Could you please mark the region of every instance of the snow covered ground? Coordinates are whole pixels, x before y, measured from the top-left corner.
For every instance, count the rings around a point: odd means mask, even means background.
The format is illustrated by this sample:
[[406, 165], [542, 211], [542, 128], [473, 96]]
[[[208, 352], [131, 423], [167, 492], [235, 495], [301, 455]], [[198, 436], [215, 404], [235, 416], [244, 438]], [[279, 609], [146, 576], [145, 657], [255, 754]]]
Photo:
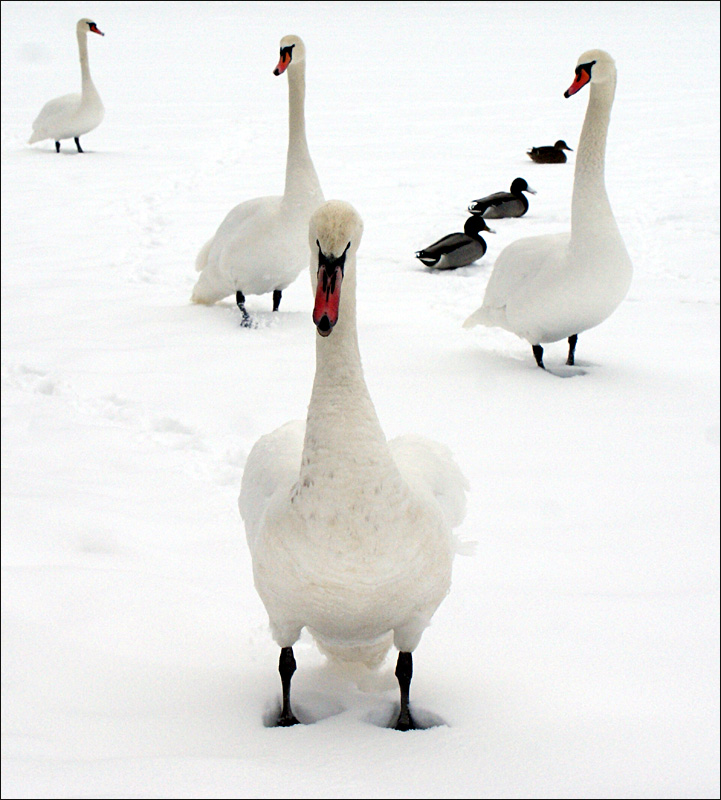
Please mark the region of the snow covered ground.
[[[2, 716], [3, 797], [719, 797], [719, 5], [715, 3], [278, 3], [2, 2]], [[247, 299], [258, 328], [242, 329], [232, 299], [210, 308], [191, 305], [195, 254], [234, 204], [251, 197], [282, 192], [287, 138], [287, 80], [272, 75], [282, 35], [301, 34], [308, 49], [306, 117], [310, 150], [326, 196], [350, 200], [366, 221], [359, 261], [359, 335], [367, 381], [386, 434], [422, 432], [450, 446], [472, 486], [461, 536], [479, 541], [475, 556], [456, 560], [453, 587], [416, 651], [412, 704], [446, 725], [404, 734], [384, 728], [398, 697], [392, 658], [376, 679], [360, 687], [330, 670], [308, 637], [296, 646], [295, 702], [314, 723], [289, 729], [264, 728], [263, 717], [279, 699], [278, 653], [256, 592], [236, 503], [245, 457], [259, 436], [305, 413], [315, 366], [309, 278], [303, 274], [284, 294], [280, 312], [272, 315], [270, 296]], [[501, 330], [460, 328], [480, 302], [495, 256], [517, 237], [568, 229], [575, 153], [566, 165], [533, 165], [524, 149], [563, 138], [576, 148], [589, 92], [564, 100], [579, 54], [596, 46], [612, 53], [620, 73], [607, 151], [607, 191], [636, 270], [629, 296], [609, 320], [579, 338], [577, 360], [585, 374], [563, 380], [536, 368], [528, 344]], [[413, 252], [463, 225], [468, 201], [508, 186], [519, 175], [538, 191], [525, 218], [495, 221], [487, 255], [474, 266], [443, 274], [423, 269]], [[78, 156], [72, 143], [26, 145], [33, 120], [46, 99], [80, 88], [74, 22], [91, 15], [107, 36], [89, 38], [90, 67], [107, 113]], [[565, 344], [545, 349], [549, 368], [563, 364]]]

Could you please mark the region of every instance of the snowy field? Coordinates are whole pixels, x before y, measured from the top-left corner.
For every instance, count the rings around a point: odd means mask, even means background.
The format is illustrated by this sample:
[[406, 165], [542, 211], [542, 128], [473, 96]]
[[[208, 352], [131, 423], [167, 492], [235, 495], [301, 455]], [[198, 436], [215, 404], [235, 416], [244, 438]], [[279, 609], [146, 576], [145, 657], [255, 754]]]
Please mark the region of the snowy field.
[[[278, 3], [2, 2], [2, 797], [7, 798], [719, 797], [719, 4], [713, 3]], [[235, 203], [283, 190], [287, 136], [287, 80], [273, 75], [283, 34], [302, 35], [308, 51], [306, 113], [309, 147], [326, 197], [350, 200], [366, 221], [359, 257], [359, 337], [367, 383], [387, 436], [420, 432], [449, 445], [472, 486], [461, 537], [478, 541], [475, 556], [456, 558], [453, 586], [414, 655], [413, 708], [446, 724], [405, 734], [383, 727], [398, 699], [394, 651], [379, 675], [360, 686], [331, 670], [306, 634], [296, 647], [295, 704], [313, 723], [289, 729], [266, 728], [262, 720], [280, 697], [276, 647], [255, 589], [237, 499], [245, 459], [256, 439], [288, 420], [304, 417], [314, 372], [312, 298], [306, 273], [288, 288], [275, 315], [268, 295], [247, 298], [258, 327], [243, 330], [232, 297], [212, 308], [190, 304], [196, 253]], [[609, 197], [635, 268], [630, 294], [611, 318], [579, 337], [576, 376], [564, 379], [537, 369], [528, 344], [503, 330], [460, 327], [481, 302], [495, 256], [516, 237], [568, 230], [575, 152], [566, 165], [534, 165], [524, 150], [563, 138], [576, 150], [589, 90], [564, 100], [579, 54], [600, 47], [617, 59], [618, 85], [609, 133], [606, 174]], [[421, 267], [413, 252], [462, 226], [469, 201], [507, 186], [519, 175], [538, 191], [525, 218], [493, 221], [487, 255], [472, 267], [440, 274]], [[90, 70], [107, 110], [103, 124], [83, 138], [84, 155], [70, 142], [25, 144], [43, 102], [81, 87], [74, 23], [91, 16], [106, 37], [89, 36]], [[565, 342], [545, 348], [551, 370], [565, 361]]]

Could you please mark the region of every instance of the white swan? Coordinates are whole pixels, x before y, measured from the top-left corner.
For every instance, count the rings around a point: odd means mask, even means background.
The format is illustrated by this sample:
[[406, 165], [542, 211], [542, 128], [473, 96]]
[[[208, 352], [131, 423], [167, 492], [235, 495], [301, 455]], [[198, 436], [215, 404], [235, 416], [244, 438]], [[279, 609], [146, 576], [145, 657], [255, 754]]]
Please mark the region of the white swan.
[[311, 275], [315, 299], [313, 318], [316, 325], [316, 372], [306, 422], [291, 422], [258, 440], [248, 456], [240, 490], [239, 508], [245, 524], [256, 587], [268, 613], [273, 637], [281, 648], [279, 668], [283, 687], [283, 707], [277, 724], [284, 726], [297, 723], [290, 706], [290, 681], [295, 668], [292, 646], [306, 626], [324, 653], [336, 659], [379, 666], [393, 641], [399, 651], [396, 673], [401, 691], [401, 710], [395, 727], [405, 730], [416, 726], [408, 707], [413, 651], [450, 585], [455, 539], [450, 530], [464, 518], [466, 481], [445, 446], [414, 436], [404, 436], [387, 443], [363, 377], [356, 330], [356, 255], [364, 225], [354, 208], [343, 201], [330, 201], [319, 208], [310, 221]]
[[83, 17], [77, 22], [76, 29], [81, 69], [81, 94], [70, 94], [53, 99], [46, 103], [33, 123], [33, 133], [28, 141], [29, 144], [48, 139], [55, 140], [56, 153], [60, 151], [60, 140], [74, 138], [78, 153], [84, 152], [80, 146], [79, 137], [94, 129], [102, 122], [104, 115], [104, 107], [90, 75], [87, 44], [87, 35], [88, 31], [104, 36], [93, 21]]
[[569, 97], [590, 81], [590, 93], [586, 115], [578, 146], [575, 168], [570, 233], [524, 238], [511, 243], [499, 254], [487, 286], [482, 306], [465, 321], [464, 328], [479, 324], [505, 328], [531, 343], [538, 366], [544, 368], [542, 343], [555, 342], [568, 336], [569, 350], [567, 364], [573, 365], [578, 334], [599, 324], [614, 311], [626, 295], [632, 278], [632, 265], [615, 220], [605, 189], [604, 166], [607, 133], [616, 84], [616, 67], [610, 55], [602, 50], [589, 50], [579, 57], [574, 82], [564, 94]]
[[211, 240], [204, 245], [196, 260], [196, 269], [201, 272], [192, 294], [192, 302], [212, 304], [235, 292], [237, 303], [242, 314], [241, 325], [248, 327], [252, 323], [245, 307], [245, 295], [273, 292], [273, 311], [278, 310], [283, 290], [294, 281], [307, 263], [307, 233], [310, 216], [323, 201], [323, 194], [309, 152], [306, 139], [304, 109], [305, 87], [305, 47], [299, 36], [289, 35], [280, 41], [280, 60], [273, 73], [279, 75], [287, 70], [289, 93], [289, 137], [284, 195], [256, 198], [242, 203], [230, 211]]

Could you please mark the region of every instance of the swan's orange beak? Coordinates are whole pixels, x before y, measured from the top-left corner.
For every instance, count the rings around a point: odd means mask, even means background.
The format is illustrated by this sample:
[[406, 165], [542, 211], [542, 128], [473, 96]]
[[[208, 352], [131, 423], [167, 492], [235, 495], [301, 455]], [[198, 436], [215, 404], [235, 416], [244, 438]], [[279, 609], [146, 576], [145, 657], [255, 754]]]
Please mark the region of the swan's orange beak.
[[282, 74], [286, 70], [290, 63], [292, 58], [290, 50], [286, 50], [285, 47], [281, 54], [280, 59], [276, 67], [273, 72], [277, 76]]
[[338, 319], [341, 288], [344, 273], [342, 263], [336, 262], [330, 265], [320, 265], [318, 273], [318, 282], [313, 313], [313, 321], [320, 335], [326, 337], [330, 334]]
[[99, 30], [95, 24], [96, 23], [91, 23], [89, 26], [90, 31], [100, 35], [102, 36], [106, 35], [101, 31]]
[[577, 92], [590, 81], [591, 77], [589, 73], [581, 67], [577, 72], [576, 76], [572, 84], [564, 93], [564, 97], [568, 98]]

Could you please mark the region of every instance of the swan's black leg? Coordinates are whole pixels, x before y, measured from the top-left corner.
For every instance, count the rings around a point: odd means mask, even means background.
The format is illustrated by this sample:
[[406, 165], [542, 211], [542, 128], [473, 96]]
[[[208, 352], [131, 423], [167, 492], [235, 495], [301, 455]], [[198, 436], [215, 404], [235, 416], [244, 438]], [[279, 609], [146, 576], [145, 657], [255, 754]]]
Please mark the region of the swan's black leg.
[[273, 290], [273, 312], [277, 311], [279, 307], [281, 301], [282, 295], [282, 290]]
[[59, 153], [60, 151], [60, 141], [55, 141], [56, 153]]
[[532, 345], [532, 350], [538, 366], [543, 369], [545, 369], [543, 362], [543, 350], [542, 345], [538, 344], [536, 345]]
[[409, 652], [399, 652], [395, 673], [399, 683], [400, 691], [400, 711], [398, 719], [394, 727], [398, 730], [404, 731], [417, 729], [417, 726], [411, 714], [409, 707], [409, 693], [413, 670], [412, 654]]
[[569, 350], [566, 364], [573, 366], [575, 363], [575, 351], [578, 338], [577, 334], [568, 337]]
[[236, 291], [236, 302], [242, 314], [241, 327], [251, 327], [251, 319], [244, 305], [245, 301], [245, 297], [241, 291]]
[[294, 656], [292, 647], [281, 648], [279, 663], [279, 671], [281, 676], [283, 699], [281, 712], [276, 725], [283, 727], [288, 727], [299, 723], [299, 721], [294, 715], [291, 710], [290, 697], [291, 679], [296, 669], [296, 662]]
[[77, 150], [79, 153], [83, 153], [84, 152], [81, 147], [79, 140], [79, 137], [75, 137], [74, 140], [76, 144]]

